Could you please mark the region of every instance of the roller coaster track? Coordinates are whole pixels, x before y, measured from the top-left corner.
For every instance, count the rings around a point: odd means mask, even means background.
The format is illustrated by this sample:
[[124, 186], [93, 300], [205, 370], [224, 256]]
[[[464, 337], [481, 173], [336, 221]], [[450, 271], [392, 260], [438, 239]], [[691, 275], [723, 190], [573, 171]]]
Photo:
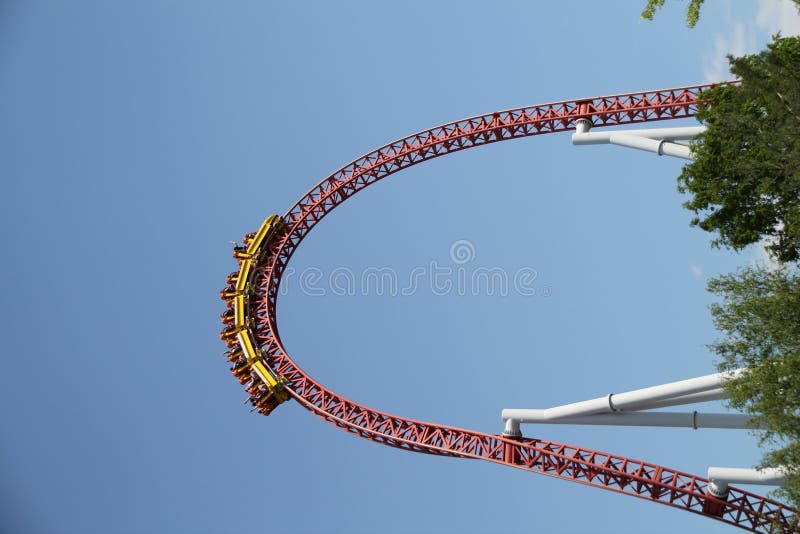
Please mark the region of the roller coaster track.
[[[408, 419], [369, 408], [335, 393], [313, 379], [294, 362], [284, 348], [277, 327], [277, 297], [282, 274], [296, 249], [315, 225], [341, 203], [368, 186], [396, 172], [432, 158], [478, 146], [516, 138], [574, 130], [576, 119], [589, 119], [594, 127], [638, 123], [690, 117], [696, 113], [698, 96], [711, 85], [685, 87], [558, 102], [496, 112], [449, 123], [397, 140], [366, 154], [333, 173], [305, 194], [283, 217], [285, 224], [265, 245], [265, 252], [254, 262], [251, 293], [246, 306], [250, 334], [259, 350], [258, 358], [286, 383], [285, 390], [308, 410], [328, 422], [365, 439], [406, 450], [451, 457], [480, 459], [649, 500], [713, 518], [754, 532], [799, 532], [797, 511], [775, 501], [733, 487], [725, 501], [708, 494], [709, 480], [657, 465], [580, 447], [531, 438], [512, 438]], [[258, 394], [256, 373], [245, 380], [255, 404]]]

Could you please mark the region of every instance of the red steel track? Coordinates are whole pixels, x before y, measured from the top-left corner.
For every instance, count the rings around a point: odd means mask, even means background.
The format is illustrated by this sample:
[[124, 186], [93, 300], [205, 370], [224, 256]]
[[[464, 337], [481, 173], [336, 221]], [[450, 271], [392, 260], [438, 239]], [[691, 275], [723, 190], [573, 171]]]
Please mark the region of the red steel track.
[[516, 439], [409, 419], [381, 412], [345, 398], [315, 381], [290, 358], [281, 341], [276, 322], [276, 302], [282, 274], [297, 247], [316, 224], [337, 206], [359, 191], [385, 177], [420, 162], [457, 151], [495, 142], [529, 136], [573, 130], [576, 118], [587, 118], [595, 126], [618, 125], [690, 117], [695, 114], [698, 95], [711, 85], [694, 86], [559, 102], [507, 110], [466, 119], [432, 128], [388, 144], [361, 157], [337, 171], [309, 191], [283, 216], [287, 227], [270, 243], [267, 257], [258, 264], [254, 272], [255, 293], [249, 300], [248, 316], [256, 319], [253, 334], [256, 344], [263, 349], [265, 361], [276, 373], [286, 378], [290, 394], [307, 409], [332, 424], [372, 441], [412, 451], [454, 457], [480, 459], [638, 497], [703, 515], [755, 532], [800, 532], [797, 512], [778, 502], [733, 487], [725, 501], [709, 496], [707, 479], [648, 463], [579, 447], [530, 438]]

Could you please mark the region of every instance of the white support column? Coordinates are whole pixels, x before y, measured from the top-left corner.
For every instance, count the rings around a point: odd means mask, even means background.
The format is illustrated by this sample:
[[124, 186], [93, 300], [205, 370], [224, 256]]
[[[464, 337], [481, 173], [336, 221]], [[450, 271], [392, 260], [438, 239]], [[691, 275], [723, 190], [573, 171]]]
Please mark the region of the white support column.
[[660, 156], [665, 155], [676, 157], [689, 160], [693, 159], [691, 148], [687, 146], [680, 144], [663, 140], [657, 140], [629, 135], [620, 135], [612, 135], [609, 139], [610, 144], [652, 152]]
[[769, 468], [761, 470], [742, 468], [716, 467], [708, 467], [708, 477], [710, 481], [709, 488], [709, 492], [713, 495], [719, 498], [724, 498], [728, 492], [728, 485], [732, 483], [765, 485], [780, 486], [784, 485], [785, 481], [785, 470], [781, 468]]
[[572, 135], [572, 143], [576, 145], [611, 144], [648, 151], [661, 155], [667, 155], [690, 160], [693, 159], [691, 149], [687, 144], [676, 142], [688, 140], [705, 131], [705, 126], [670, 128], [608, 131], [590, 133], [591, 123], [588, 119], [577, 119], [576, 124], [576, 133]]
[[501, 415], [505, 423], [504, 435], [516, 437], [521, 436], [520, 423], [641, 426], [684, 427], [695, 428], [750, 428], [750, 418], [741, 414], [704, 414], [698, 413], [638, 412], [644, 410], [724, 399], [728, 397], [722, 386], [724, 381], [741, 376], [745, 369], [738, 369], [724, 373], [718, 373], [631, 391], [546, 409], [504, 409]]
[[729, 395], [721, 388], [717, 388], [701, 392], [654, 401], [642, 402], [637, 409], [640, 410], [645, 410], [699, 403], [726, 399]]
[[527, 409], [504, 409], [501, 416], [506, 422], [506, 431], [512, 430], [520, 424], [596, 425], [601, 426], [627, 426], [689, 428], [744, 429], [752, 428], [750, 415], [741, 414], [686, 412], [622, 412], [606, 414], [549, 419], [544, 414], [545, 410]]
[[[727, 379], [739, 377], [743, 370], [739, 369], [728, 373], [718, 373], [690, 379], [617, 394], [610, 394], [606, 396], [590, 400], [555, 407], [545, 410], [545, 414], [548, 419], [553, 419], [622, 411], [629, 411], [653, 408], [655, 404], [660, 402], [659, 406], [678, 405], [684, 400], [688, 402], [699, 402], [687, 396], [714, 391], [720, 398], [724, 398], [724, 392], [720, 390], [722, 383]], [[680, 400], [683, 396], [687, 398]]]
[[572, 145], [581, 145], [607, 144], [612, 136], [621, 135], [633, 136], [655, 140], [676, 141], [690, 139], [698, 135], [706, 130], [705, 126], [669, 128], [647, 129], [617, 130], [594, 132], [589, 132], [591, 125], [588, 120], [582, 119], [576, 122], [576, 133], [572, 134]]

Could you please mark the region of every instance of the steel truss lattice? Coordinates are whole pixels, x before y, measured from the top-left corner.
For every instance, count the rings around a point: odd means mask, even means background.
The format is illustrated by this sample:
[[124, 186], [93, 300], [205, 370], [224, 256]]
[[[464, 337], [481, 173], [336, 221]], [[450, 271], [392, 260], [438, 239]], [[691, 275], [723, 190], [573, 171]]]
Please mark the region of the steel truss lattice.
[[287, 380], [288, 392], [306, 408], [331, 424], [375, 442], [412, 451], [452, 457], [481, 459], [646, 499], [706, 516], [756, 532], [798, 532], [798, 513], [780, 503], [733, 487], [725, 502], [709, 494], [707, 479], [649, 463], [579, 447], [530, 438], [516, 439], [409, 419], [375, 410], [341, 396], [314, 380], [293, 361], [283, 347], [276, 323], [278, 289], [283, 272], [297, 247], [316, 224], [336, 207], [359, 191], [385, 177], [423, 161], [473, 147], [516, 138], [573, 130], [577, 119], [589, 119], [594, 127], [629, 124], [690, 117], [695, 114], [699, 95], [711, 85], [685, 87], [566, 101], [507, 110], [456, 121], [414, 134], [381, 147], [355, 160], [326, 178], [302, 197], [284, 216], [286, 227], [269, 245], [268, 255], [254, 269], [255, 293], [249, 300], [248, 316], [255, 319], [253, 335], [268, 365]]

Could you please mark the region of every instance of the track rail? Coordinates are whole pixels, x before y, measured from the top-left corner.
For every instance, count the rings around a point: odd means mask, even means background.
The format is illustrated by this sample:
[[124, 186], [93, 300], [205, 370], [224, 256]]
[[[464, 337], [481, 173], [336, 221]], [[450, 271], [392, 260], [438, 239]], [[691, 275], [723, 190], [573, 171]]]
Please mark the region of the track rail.
[[798, 532], [798, 513], [780, 503], [733, 487], [725, 502], [708, 494], [707, 479], [649, 463], [575, 446], [528, 438], [516, 439], [409, 419], [375, 410], [339, 395], [313, 379], [290, 358], [281, 341], [276, 322], [278, 289], [284, 270], [297, 247], [314, 226], [337, 206], [362, 189], [400, 170], [439, 156], [490, 143], [529, 136], [573, 130], [576, 118], [590, 119], [594, 126], [618, 125], [690, 117], [695, 114], [698, 96], [712, 85], [694, 86], [558, 102], [496, 112], [457, 121], [419, 132], [381, 147], [357, 159], [335, 172], [305, 194], [285, 215], [286, 228], [269, 243], [267, 255], [253, 269], [254, 294], [249, 299], [247, 315], [255, 320], [252, 334], [266, 364], [287, 380], [289, 394], [310, 411], [330, 423], [372, 441], [412, 451], [454, 457], [480, 459], [642, 498], [703, 515], [755, 532]]

